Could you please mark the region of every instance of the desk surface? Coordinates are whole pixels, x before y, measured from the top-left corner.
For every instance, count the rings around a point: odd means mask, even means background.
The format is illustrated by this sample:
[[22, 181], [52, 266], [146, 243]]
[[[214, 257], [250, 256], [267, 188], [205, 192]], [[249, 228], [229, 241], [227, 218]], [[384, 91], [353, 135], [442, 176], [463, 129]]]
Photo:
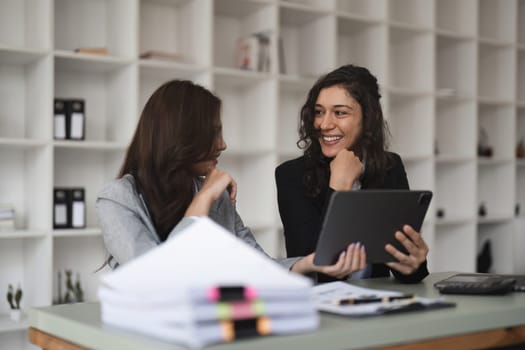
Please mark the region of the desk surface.
[[[457, 307], [437, 310], [357, 319], [325, 314], [321, 314], [321, 324], [318, 330], [310, 333], [286, 336], [273, 336], [239, 340], [232, 343], [208, 347], [206, 349], [303, 349], [350, 349], [418, 342], [432, 339], [521, 325], [525, 325], [525, 293], [513, 293], [505, 296], [447, 296], [448, 300], [457, 302]], [[103, 349], [147, 349], [163, 350], [180, 348], [171, 344], [105, 326], [100, 322], [100, 310], [98, 302], [36, 308], [30, 311], [30, 325], [39, 330], [90, 348]], [[356, 284], [370, 288], [397, 290], [428, 297], [438, 297], [439, 293], [433, 287], [433, 283], [454, 273], [435, 273], [427, 277], [422, 283], [414, 285], [404, 285], [386, 278], [356, 281]]]

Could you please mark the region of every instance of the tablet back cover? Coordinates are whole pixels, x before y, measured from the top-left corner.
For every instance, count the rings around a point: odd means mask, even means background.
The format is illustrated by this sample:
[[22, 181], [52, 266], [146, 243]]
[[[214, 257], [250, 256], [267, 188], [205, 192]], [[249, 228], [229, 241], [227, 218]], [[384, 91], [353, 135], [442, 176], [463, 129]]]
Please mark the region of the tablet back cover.
[[419, 232], [432, 197], [432, 192], [424, 190], [363, 190], [360, 191], [334, 192], [329, 202], [317, 246], [314, 261], [315, 265], [330, 265], [336, 262], [339, 255], [350, 243], [361, 242], [365, 247], [367, 258], [367, 263], [382, 263], [397, 260], [383, 249], [387, 243], [393, 244], [398, 250], [406, 252], [406, 250], [394, 235], [397, 230], [402, 230], [403, 225], [408, 224]]

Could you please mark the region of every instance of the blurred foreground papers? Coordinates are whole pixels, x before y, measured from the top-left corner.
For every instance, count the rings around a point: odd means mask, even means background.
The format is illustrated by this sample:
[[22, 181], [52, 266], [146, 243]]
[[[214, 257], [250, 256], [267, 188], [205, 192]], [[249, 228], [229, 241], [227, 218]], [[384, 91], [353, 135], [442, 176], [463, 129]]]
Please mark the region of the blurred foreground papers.
[[319, 324], [319, 316], [315, 309], [310, 280], [302, 276], [291, 273], [243, 242], [208, 218], [200, 218], [185, 230], [151, 251], [103, 276], [98, 293], [101, 303], [102, 319], [105, 323], [176, 343], [196, 348], [215, 343], [232, 341], [237, 338], [272, 334], [289, 334], [315, 330]]

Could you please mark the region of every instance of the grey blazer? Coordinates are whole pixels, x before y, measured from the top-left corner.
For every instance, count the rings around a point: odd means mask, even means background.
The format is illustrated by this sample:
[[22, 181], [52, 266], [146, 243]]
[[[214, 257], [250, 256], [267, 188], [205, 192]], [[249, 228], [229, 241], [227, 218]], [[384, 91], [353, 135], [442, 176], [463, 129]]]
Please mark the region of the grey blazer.
[[[133, 176], [128, 174], [105, 185], [98, 195], [96, 203], [97, 214], [107, 252], [111, 255], [110, 266], [115, 267], [137, 257], [155, 247], [161, 243], [159, 239], [145, 203], [141, 194], [138, 193]], [[249, 245], [270, 258], [258, 244], [249, 228], [244, 225], [234, 206], [230, 201], [228, 193], [225, 191], [218, 200], [213, 203], [210, 209], [209, 217]], [[168, 239], [172, 238], [186, 227], [194, 222], [194, 218], [184, 217], [173, 229], [169, 234]], [[288, 269], [300, 258], [276, 259], [279, 264]], [[201, 188], [202, 184], [201, 179], [196, 179], [196, 192]]]

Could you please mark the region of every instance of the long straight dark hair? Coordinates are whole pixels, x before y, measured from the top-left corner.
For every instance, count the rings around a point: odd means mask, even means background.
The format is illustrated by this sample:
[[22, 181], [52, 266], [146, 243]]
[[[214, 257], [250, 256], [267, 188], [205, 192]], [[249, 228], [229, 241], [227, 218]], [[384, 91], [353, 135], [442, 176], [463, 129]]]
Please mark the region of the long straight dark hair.
[[362, 180], [363, 187], [379, 186], [383, 181], [385, 173], [389, 163], [389, 156], [386, 150], [386, 143], [388, 132], [380, 103], [380, 96], [377, 80], [366, 68], [353, 65], [344, 65], [318, 79], [307, 95], [307, 99], [300, 112], [299, 140], [297, 145], [304, 150], [305, 166], [304, 182], [306, 189], [306, 196], [315, 197], [320, 194], [327, 185], [329, 180], [329, 163], [330, 159], [326, 159], [322, 153], [319, 141], [319, 130], [314, 127], [315, 108], [318, 97], [322, 89], [334, 86], [340, 86], [360, 104], [362, 112], [362, 130], [352, 149], [365, 163], [365, 174]]
[[210, 158], [213, 153], [220, 124], [220, 116], [221, 100], [205, 88], [186, 80], [172, 80], [162, 85], [151, 95], [144, 108], [120, 171], [119, 177], [129, 174], [133, 175], [139, 189], [146, 201], [160, 240], [164, 241], [172, 229], [182, 218], [193, 197], [194, 187], [191, 166], [196, 163]]

